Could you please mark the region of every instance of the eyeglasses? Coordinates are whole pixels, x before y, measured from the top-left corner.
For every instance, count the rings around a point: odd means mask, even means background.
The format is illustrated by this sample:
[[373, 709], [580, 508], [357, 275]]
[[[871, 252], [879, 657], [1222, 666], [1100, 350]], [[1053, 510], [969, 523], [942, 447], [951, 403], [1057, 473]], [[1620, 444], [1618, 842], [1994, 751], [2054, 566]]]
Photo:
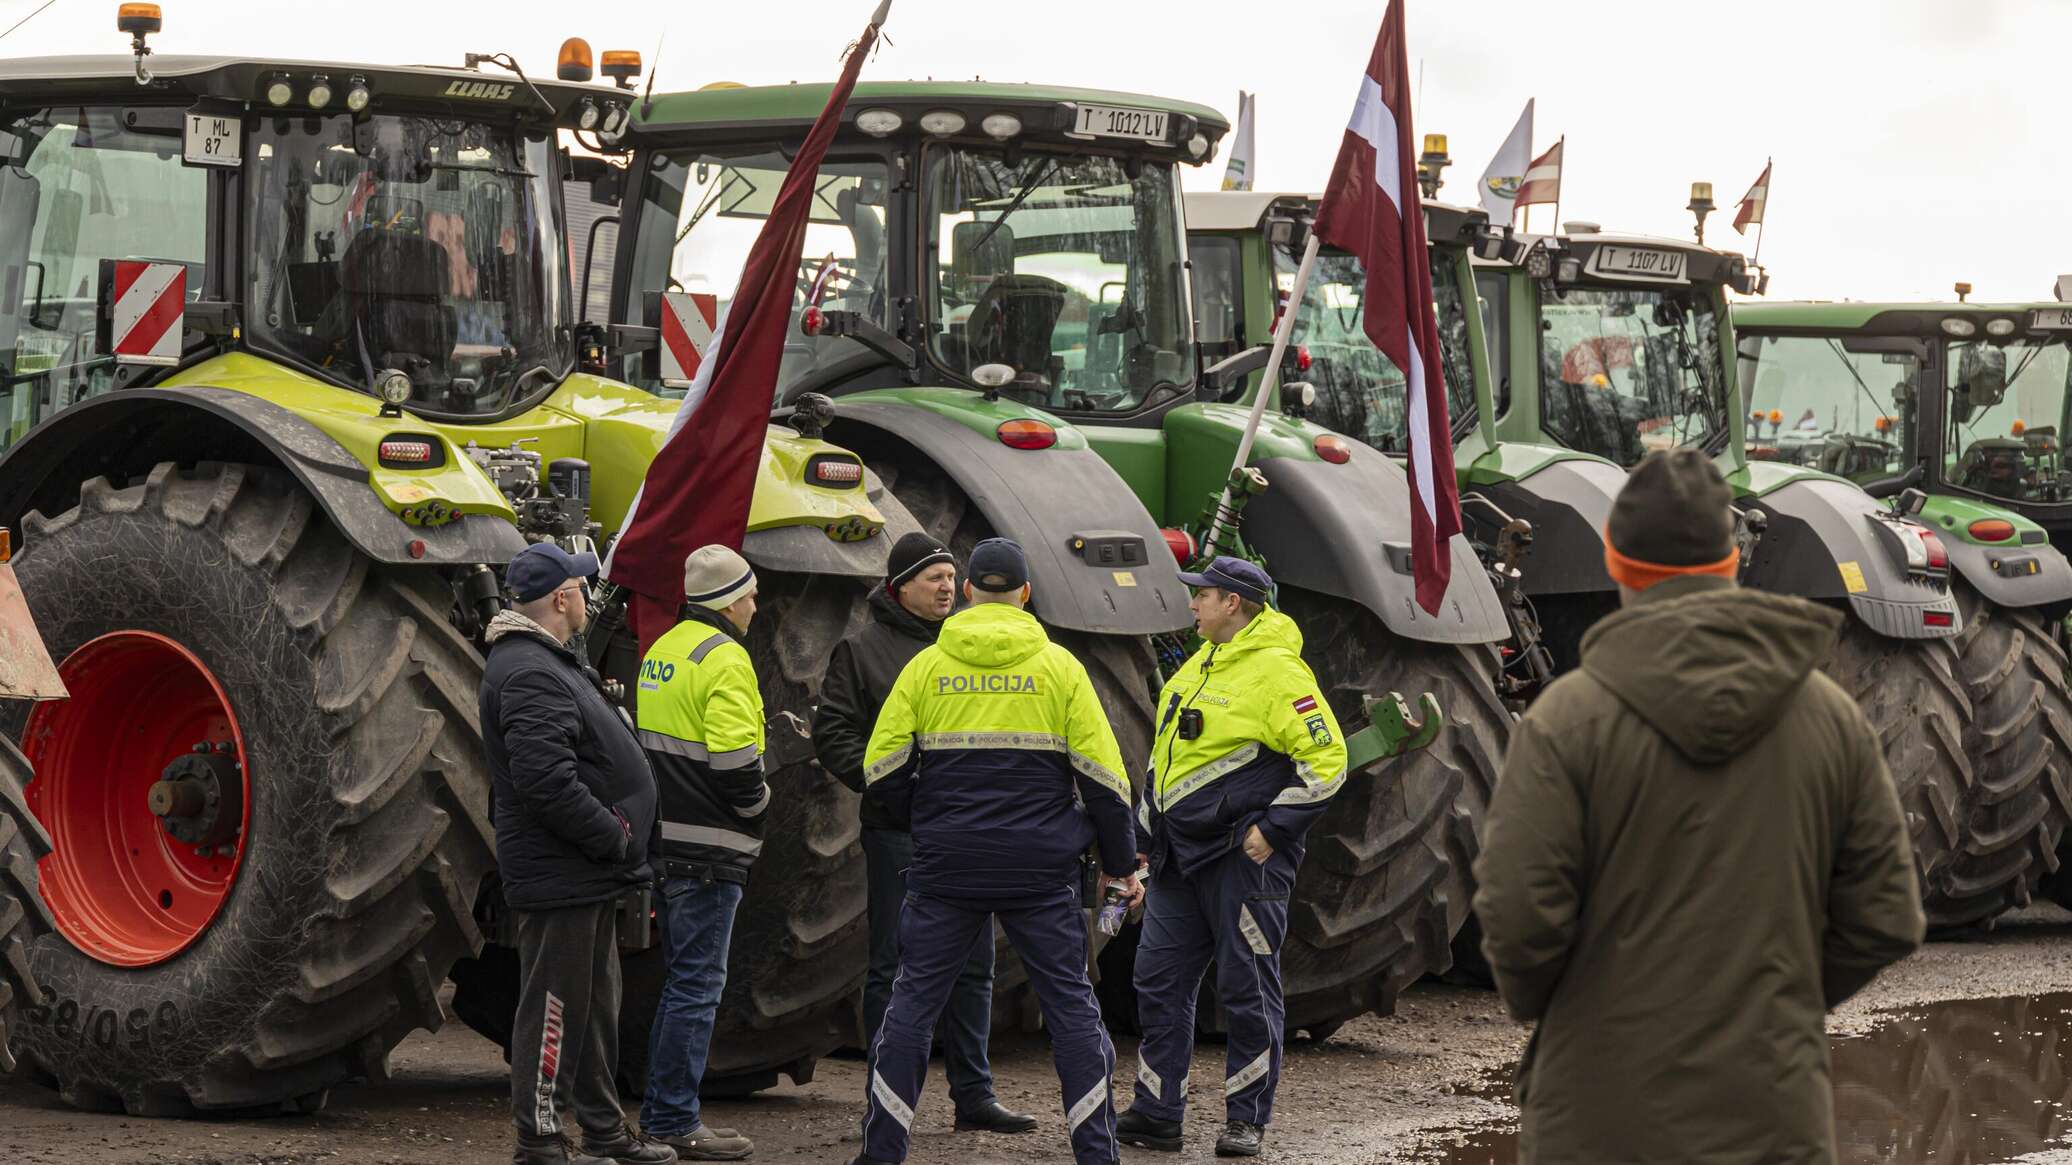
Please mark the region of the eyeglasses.
[[583, 593], [587, 593], [587, 584], [579, 579], [572, 585], [559, 588], [552, 593], [556, 595], [572, 592]]

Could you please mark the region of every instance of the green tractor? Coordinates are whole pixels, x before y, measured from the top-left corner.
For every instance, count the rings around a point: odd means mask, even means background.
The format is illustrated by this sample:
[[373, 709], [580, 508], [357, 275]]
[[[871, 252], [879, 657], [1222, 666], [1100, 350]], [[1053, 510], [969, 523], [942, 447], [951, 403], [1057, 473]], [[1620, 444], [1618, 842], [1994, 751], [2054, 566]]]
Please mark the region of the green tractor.
[[[858, 85], [820, 180], [778, 405], [818, 392], [834, 398], [828, 435], [859, 452], [916, 520], [961, 551], [986, 534], [1010, 534], [1031, 548], [1037, 613], [1093, 667], [1136, 773], [1143, 771], [1159, 674], [1185, 657], [1189, 619], [1176, 568], [1195, 559], [1231, 470], [1248, 411], [1209, 388], [1232, 370], [1207, 368], [1195, 343], [1178, 167], [1201, 164], [1228, 126], [1214, 110], [1141, 95], [1029, 85], [927, 82]], [[1455, 545], [1455, 585], [1438, 617], [1425, 616], [1410, 597], [1407, 485], [1401, 467], [1316, 426], [1277, 414], [1266, 419], [1233, 508], [1241, 525], [1221, 546], [1261, 558], [1282, 584], [1282, 604], [1303, 626], [1309, 657], [1349, 732], [1371, 723], [1366, 701], [1396, 691], [1438, 694], [1451, 731], [1387, 775], [1353, 781], [1316, 832], [1297, 892], [1287, 960], [1289, 1025], [1322, 1032], [1363, 1011], [1389, 1008], [1401, 984], [1447, 964], [1449, 939], [1467, 912], [1467, 864], [1456, 839], [1471, 833], [1507, 738], [1509, 719], [1493, 687], [1492, 645], [1505, 638], [1503, 609], [1464, 541]], [[825, 86], [797, 85], [659, 95], [637, 106], [618, 228], [614, 280], [614, 337], [629, 379], [666, 390], [653, 358], [629, 354], [660, 334], [671, 296], [723, 300], [794, 141], [825, 102]], [[1103, 954], [1104, 994], [1127, 1013], [1128, 942]]]
[[[407, 68], [147, 54], [156, 6], [123, 5], [134, 55], [0, 62], [6, 168], [0, 174], [0, 435], [0, 523], [20, 536], [15, 569], [72, 698], [8, 716], [7, 730], [35, 765], [25, 804], [54, 840], [39, 886], [56, 924], [26, 949], [43, 994], [9, 1037], [29, 1071], [77, 1106], [152, 1115], [312, 1108], [341, 1080], [382, 1076], [390, 1049], [413, 1029], [439, 1027], [441, 983], [454, 976], [456, 1013], [491, 1035], [508, 1033], [516, 972], [493, 865], [488, 778], [476, 713], [482, 627], [501, 606], [499, 569], [530, 541], [608, 544], [674, 416], [671, 402], [577, 369], [585, 343], [572, 308], [559, 135], [623, 132], [633, 95], [617, 89], [481, 68]], [[843, 857], [843, 811], [815, 773], [801, 731], [821, 658], [854, 621], [903, 513], [846, 449], [775, 426], [767, 438], [744, 552], [762, 573], [764, 614], [752, 643], [772, 713], [773, 839], [734, 936], [734, 977], [755, 985], [761, 1011], [722, 1017], [713, 1071], [751, 1082], [810, 1071], [846, 999], [816, 947], [861, 911], [861, 875]], [[596, 595], [591, 655], [630, 681], [622, 605], [606, 590]], [[629, 984], [629, 1050], [646, 1046], [639, 984]], [[646, 909], [629, 901], [628, 943], [647, 942]]]
[[[1497, 319], [1513, 404], [1498, 433], [1549, 438], [1629, 467], [1652, 449], [1691, 444], [1715, 454], [1751, 523], [1742, 569], [1743, 584], [1825, 602], [1849, 615], [1829, 671], [1857, 698], [1879, 735], [1906, 807], [1931, 925], [1948, 928], [1984, 922], [2029, 899], [2054, 857], [2069, 814], [2062, 793], [2072, 775], [2072, 708], [2065, 695], [2065, 656], [2048, 627], [2072, 602], [2072, 569], [2034, 524], [2009, 511], [1988, 512], [1982, 501], [1911, 491], [1906, 468], [1840, 440], [1831, 456], [1819, 425], [1838, 422], [1864, 362], [1825, 356], [1837, 377], [1821, 390], [1761, 404], [1764, 430], [1753, 429], [1768, 340], [1736, 357], [1736, 327], [1749, 308], [1731, 307], [1724, 291], [1754, 292], [1761, 277], [1738, 256], [1677, 240], [1609, 235], [1571, 223], [1567, 235], [1513, 238], [1512, 262], [1484, 265], [1477, 280]], [[1874, 417], [1843, 437], [1881, 433]], [[1817, 353], [1794, 352], [1789, 367], [1804, 369]]]
[[[2060, 437], [2072, 420], [2072, 310], [2060, 303], [1959, 304], [1779, 303], [1741, 307], [1735, 313], [1740, 375], [1749, 417], [1751, 456], [1796, 462], [1854, 480], [1873, 496], [1897, 498], [1900, 507], [1940, 533], [1965, 584], [1976, 592], [1966, 617], [2004, 622], [1997, 634], [1976, 633], [1958, 641], [1963, 676], [1997, 676], [1997, 688], [1966, 685], [1977, 718], [1993, 724], [1992, 737], [2020, 750], [2025, 769], [1981, 765], [1991, 754], [1970, 753], [1983, 802], [2005, 799], [2010, 808], [1979, 822], [1981, 834], [1966, 851], [1992, 871], [2019, 869], [2029, 879], [2057, 865], [2038, 850], [2072, 810], [2060, 780], [2072, 713], [2064, 689], [2064, 613], [2070, 605], [2062, 550], [2072, 542], [2072, 478], [2064, 463]], [[2063, 876], [2046, 876], [2046, 884], [2061, 901], [2072, 900]]]
[[[1509, 411], [1509, 382], [1487, 337], [1501, 318], [1476, 296], [1474, 257], [1499, 255], [1505, 239], [1490, 227], [1486, 212], [1426, 200], [1424, 210], [1465, 527], [1509, 608], [1513, 636], [1503, 649], [1503, 694], [1522, 706], [1550, 676], [1576, 666], [1583, 631], [1617, 605], [1617, 592], [1604, 568], [1602, 530], [1626, 471], [1606, 459], [1530, 434], [1499, 435], [1498, 420]], [[1266, 342], [1291, 286], [1319, 200], [1313, 195], [1210, 191], [1188, 195], [1190, 246], [1202, 346], [1214, 357], [1234, 355]], [[1318, 258], [1291, 332], [1291, 357], [1281, 372], [1283, 408], [1386, 453], [1402, 456], [1407, 447], [1403, 376], [1366, 337], [1360, 323], [1365, 280], [1358, 257], [1327, 247]]]

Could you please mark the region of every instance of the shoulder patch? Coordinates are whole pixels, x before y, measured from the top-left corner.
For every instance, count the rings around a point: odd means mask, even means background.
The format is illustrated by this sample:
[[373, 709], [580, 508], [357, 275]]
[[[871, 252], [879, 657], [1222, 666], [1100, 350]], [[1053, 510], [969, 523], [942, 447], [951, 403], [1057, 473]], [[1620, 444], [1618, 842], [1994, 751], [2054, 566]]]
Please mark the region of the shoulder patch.
[[1310, 716], [1305, 720], [1305, 724], [1314, 742], [1320, 745], [1328, 746], [1334, 740], [1323, 716], [1319, 714]]
[[1307, 714], [1315, 711], [1319, 705], [1313, 695], [1305, 695], [1293, 701], [1294, 710], [1299, 714]]

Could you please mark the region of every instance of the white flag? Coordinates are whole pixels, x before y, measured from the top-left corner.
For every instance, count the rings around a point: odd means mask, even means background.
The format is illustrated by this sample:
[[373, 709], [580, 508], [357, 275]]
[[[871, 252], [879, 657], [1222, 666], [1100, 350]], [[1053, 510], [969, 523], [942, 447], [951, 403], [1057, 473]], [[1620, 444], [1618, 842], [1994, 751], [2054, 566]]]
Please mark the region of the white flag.
[[1246, 191], [1252, 188], [1253, 175], [1252, 171], [1254, 147], [1254, 120], [1253, 109], [1255, 96], [1241, 91], [1237, 126], [1232, 137], [1231, 152], [1221, 189], [1228, 191]]
[[1534, 102], [1529, 98], [1518, 121], [1482, 175], [1478, 185], [1480, 203], [1494, 222], [1509, 223], [1512, 218], [1516, 196], [1532, 160], [1532, 149]]

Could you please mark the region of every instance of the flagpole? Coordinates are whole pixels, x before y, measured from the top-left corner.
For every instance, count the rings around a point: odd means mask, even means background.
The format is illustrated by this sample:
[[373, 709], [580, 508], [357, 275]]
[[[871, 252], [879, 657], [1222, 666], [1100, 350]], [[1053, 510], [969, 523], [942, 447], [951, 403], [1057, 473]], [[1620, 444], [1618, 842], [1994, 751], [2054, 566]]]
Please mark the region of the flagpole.
[[1204, 559], [1217, 555], [1230, 511], [1232, 478], [1246, 466], [1268, 401], [1279, 386], [1279, 371], [1291, 340], [1294, 323], [1320, 250], [1320, 237], [1313, 229], [1309, 234], [1285, 307], [1277, 324], [1265, 374], [1255, 399], [1229, 475], [1225, 480], [1208, 533], [1203, 542], [1201, 552]]
[[1767, 202], [1773, 177], [1773, 158], [1766, 158], [1766, 166], [1763, 179], [1764, 186], [1763, 219], [1758, 221], [1758, 238], [1751, 261], [1751, 266], [1759, 266], [1760, 252], [1767, 216]]
[[1551, 234], [1559, 235], [1561, 228], [1561, 218], [1559, 212], [1562, 185], [1568, 165], [1565, 149], [1565, 134], [1558, 139], [1558, 145], [1560, 149], [1560, 168], [1556, 178], [1556, 196], [1554, 204], [1555, 227]]

